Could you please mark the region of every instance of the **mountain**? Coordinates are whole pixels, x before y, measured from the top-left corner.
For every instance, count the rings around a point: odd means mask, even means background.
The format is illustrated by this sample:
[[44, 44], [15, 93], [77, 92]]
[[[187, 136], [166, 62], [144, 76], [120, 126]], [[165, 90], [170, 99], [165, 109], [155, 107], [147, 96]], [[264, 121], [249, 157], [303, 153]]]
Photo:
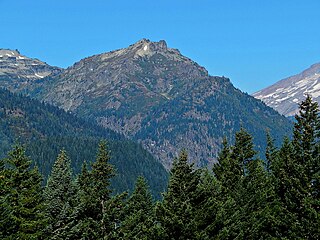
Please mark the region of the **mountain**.
[[320, 63], [318, 63], [313, 65], [309, 68], [298, 74], [284, 79], [272, 85], [253, 94], [255, 98], [260, 99], [268, 105], [276, 110], [280, 113], [288, 117], [293, 116], [297, 113], [299, 108], [298, 103], [302, 102], [305, 98], [307, 93], [311, 95], [315, 101], [320, 102]]
[[57, 74], [61, 72], [61, 68], [51, 66], [37, 59], [32, 59], [20, 54], [19, 50], [0, 49], [0, 79], [1, 87], [4, 87], [13, 91], [22, 91], [27, 85], [30, 90], [32, 85], [51, 74]]
[[168, 175], [164, 168], [150, 153], [143, 149], [141, 145], [127, 139], [123, 136], [109, 129], [107, 129], [79, 118], [58, 108], [21, 95], [14, 94], [4, 89], [0, 89], [0, 157], [5, 157], [6, 153], [14, 143], [18, 141], [26, 145], [27, 153], [35, 162], [46, 179], [51, 169], [52, 165], [60, 150], [64, 148], [72, 160], [72, 166], [75, 172], [79, 172], [84, 161], [90, 162], [94, 160], [97, 152], [98, 143], [102, 139], [107, 139], [111, 152], [111, 163], [114, 164], [117, 170], [117, 175], [113, 180], [113, 186], [117, 192], [128, 190], [132, 190], [137, 177], [142, 175], [148, 180], [153, 194], [160, 199], [160, 193], [164, 191], [167, 183]]
[[88, 57], [78, 62], [57, 74], [53, 74], [33, 84], [23, 86], [23, 91], [36, 98], [74, 113], [79, 116], [96, 121], [101, 125], [114, 130], [140, 142], [162, 162], [165, 167], [170, 168], [173, 159], [182, 148], [188, 149], [191, 161], [195, 162], [197, 166], [209, 165], [215, 163], [224, 135], [232, 142], [234, 134], [242, 126], [253, 134], [257, 148], [263, 149], [265, 145], [265, 132], [268, 128], [276, 139], [280, 139], [291, 132], [291, 125], [289, 121], [261, 102], [235, 88], [227, 78], [210, 76], [205, 68], [183, 55], [176, 49], [169, 48], [165, 41], [153, 42], [146, 39], [142, 39], [129, 47]]

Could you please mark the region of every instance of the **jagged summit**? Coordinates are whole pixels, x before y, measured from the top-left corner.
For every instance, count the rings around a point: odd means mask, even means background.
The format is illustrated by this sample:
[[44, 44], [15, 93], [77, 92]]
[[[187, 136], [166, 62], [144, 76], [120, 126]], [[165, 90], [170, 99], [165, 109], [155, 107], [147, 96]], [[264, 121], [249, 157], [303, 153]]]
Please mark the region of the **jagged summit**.
[[161, 40], [158, 42], [153, 42], [148, 39], [144, 39], [146, 38], [142, 39], [137, 42], [129, 47], [129, 48], [132, 47], [140, 49], [144, 51], [158, 52], [167, 51], [168, 49], [167, 44], [165, 40]]
[[[95, 57], [100, 57], [100, 61], [112, 61], [116, 60], [123, 61], [127, 62], [131, 60], [136, 60], [141, 58], [145, 58], [147, 59], [152, 57], [156, 55], [161, 55], [166, 58], [173, 61], [180, 61], [188, 62], [197, 65], [199, 65], [190, 59], [182, 55], [178, 49], [170, 48], [167, 45], [166, 41], [162, 40], [158, 42], [154, 42], [144, 38], [125, 48], [120, 49], [92, 56], [85, 59], [91, 59]], [[208, 75], [207, 71], [202, 67], [198, 66], [203, 69], [202, 70], [206, 72], [206, 75]]]
[[53, 73], [58, 73], [62, 70], [57, 67], [53, 67], [37, 59], [30, 58], [23, 55], [17, 50], [5, 49], [0, 49], [0, 79], [2, 82], [2, 87], [5, 87], [13, 91], [18, 90], [24, 87], [28, 82], [32, 82], [43, 78], [48, 76]]
[[16, 57], [17, 57], [21, 56], [19, 51], [18, 50], [4, 49], [0, 48], [0, 58]]

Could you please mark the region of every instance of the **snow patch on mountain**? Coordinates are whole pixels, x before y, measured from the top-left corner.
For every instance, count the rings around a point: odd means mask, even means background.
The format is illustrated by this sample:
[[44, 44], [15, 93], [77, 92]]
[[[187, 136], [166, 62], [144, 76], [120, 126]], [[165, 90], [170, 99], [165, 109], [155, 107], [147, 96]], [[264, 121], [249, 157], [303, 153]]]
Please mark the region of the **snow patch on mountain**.
[[253, 94], [254, 97], [263, 101], [269, 106], [273, 108], [282, 114], [288, 116], [292, 116], [298, 112], [298, 103], [304, 100], [307, 94], [311, 95], [315, 101], [320, 101], [320, 63], [313, 65], [309, 68], [301, 73], [291, 77], [282, 80], [269, 87], [268, 87]]

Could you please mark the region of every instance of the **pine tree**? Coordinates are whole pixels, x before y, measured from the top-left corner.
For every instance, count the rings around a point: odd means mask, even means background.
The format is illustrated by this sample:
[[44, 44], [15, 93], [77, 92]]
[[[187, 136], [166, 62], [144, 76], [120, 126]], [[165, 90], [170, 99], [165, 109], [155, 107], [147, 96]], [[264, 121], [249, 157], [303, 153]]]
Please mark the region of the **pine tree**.
[[246, 220], [247, 216], [246, 206], [247, 202], [243, 200], [246, 190], [246, 184], [245, 179], [250, 172], [248, 168], [252, 161], [256, 161], [254, 158], [255, 153], [251, 135], [244, 130], [242, 127], [239, 132], [236, 133], [235, 145], [230, 147], [225, 144], [223, 149], [218, 158], [219, 163], [218, 167], [214, 167], [213, 170], [218, 179], [221, 183], [222, 189], [222, 193], [221, 202], [223, 203], [217, 214], [219, 216], [217, 220], [221, 225], [222, 230], [219, 233], [219, 238], [229, 239], [240, 238], [244, 237], [243, 224]]
[[278, 156], [278, 151], [276, 147], [275, 146], [275, 141], [270, 134], [270, 133], [268, 130], [266, 135], [267, 139], [267, 143], [265, 155], [266, 159], [265, 166], [268, 173], [271, 173], [272, 171], [272, 165], [275, 160], [276, 162], [277, 154]]
[[164, 194], [164, 198], [162, 203], [157, 205], [157, 214], [158, 220], [164, 230], [167, 239], [194, 239], [197, 231], [196, 230], [195, 216], [197, 205], [197, 197], [198, 186], [200, 179], [200, 171], [193, 169], [193, 165], [188, 165], [188, 157], [186, 151], [183, 150], [180, 154], [179, 158], [174, 160], [169, 182], [167, 193]]
[[80, 204], [78, 210], [78, 223], [76, 227], [77, 231], [81, 233], [80, 239], [105, 239], [103, 238], [114, 239], [117, 235], [117, 231], [115, 231], [117, 225], [120, 220], [118, 219], [121, 214], [123, 202], [122, 201], [126, 194], [122, 194], [114, 196], [111, 196], [112, 191], [110, 188], [110, 179], [115, 175], [115, 171], [112, 165], [109, 163], [110, 159], [110, 154], [105, 141], [100, 142], [96, 160], [92, 165], [91, 172], [84, 166], [81, 173], [78, 178], [78, 196]]
[[47, 185], [44, 192], [44, 196], [46, 201], [47, 208], [46, 212], [49, 219], [47, 230], [50, 235], [50, 239], [72, 239], [72, 228], [75, 224], [75, 209], [76, 203], [75, 194], [76, 192], [74, 183], [72, 177], [71, 162], [66, 153], [65, 150], [61, 150], [54, 164], [47, 182]]
[[217, 161], [218, 162], [214, 165], [212, 170], [213, 170], [215, 176], [218, 180], [223, 182], [224, 180], [225, 182], [226, 178], [230, 178], [230, 176], [226, 176], [226, 174], [230, 173], [231, 171], [232, 170], [227, 168], [231, 167], [231, 158], [230, 160], [231, 154], [231, 150], [226, 138], [224, 138], [223, 141], [222, 145], [223, 145], [222, 149], [219, 154]]
[[274, 177], [274, 183], [277, 195], [282, 206], [279, 212], [279, 216], [281, 216], [282, 220], [281, 225], [281, 229], [282, 235], [288, 237], [289, 239], [294, 238], [303, 238], [302, 234], [303, 230], [296, 211], [300, 208], [301, 204], [301, 184], [299, 178], [299, 176], [302, 171], [301, 166], [296, 163], [295, 153], [294, 148], [292, 143], [286, 136], [279, 151], [279, 157], [273, 162], [272, 167], [272, 173]]
[[10, 224], [10, 228], [4, 232], [4, 239], [39, 239], [43, 238], [43, 229], [45, 228], [46, 220], [44, 213], [45, 207], [42, 195], [41, 181], [42, 180], [37, 168], [31, 168], [31, 160], [25, 155], [25, 151], [23, 147], [16, 145], [5, 160], [8, 165], [8, 168], [5, 172], [6, 183], [8, 188], [5, 200], [5, 206], [8, 212], [7, 216], [7, 220]]
[[77, 213], [76, 220], [77, 224], [73, 231], [78, 232], [78, 236], [77, 239], [98, 239], [100, 235], [98, 222], [96, 218], [97, 212], [100, 209], [96, 209], [96, 200], [95, 202], [92, 195], [93, 193], [93, 186], [94, 182], [92, 180], [89, 170], [88, 170], [86, 162], [82, 165], [82, 169], [77, 179], [77, 195], [78, 205], [76, 209]]
[[9, 191], [8, 186], [9, 182], [8, 181], [8, 177], [5, 171], [5, 167], [4, 162], [1, 158], [0, 161], [0, 239], [4, 239], [7, 234], [7, 232], [10, 232], [11, 224], [9, 220], [10, 218], [10, 213], [9, 209], [7, 205], [8, 189]]
[[295, 196], [296, 208], [297, 206], [296, 212], [304, 230], [303, 237], [313, 239], [320, 236], [320, 232], [319, 228], [320, 222], [320, 210], [319, 199], [314, 193], [318, 190], [317, 185], [320, 168], [319, 163], [319, 145], [320, 131], [319, 108], [317, 102], [313, 102], [311, 97], [309, 94], [305, 100], [298, 106], [300, 107], [299, 114], [295, 117], [297, 122], [294, 127], [294, 136], [293, 140], [295, 163], [299, 171], [294, 177], [299, 183], [299, 187]]
[[235, 140], [235, 144], [232, 150], [231, 158], [232, 158], [236, 161], [238, 165], [234, 173], [238, 175], [239, 176], [244, 176], [246, 171], [246, 166], [249, 161], [253, 160], [254, 156], [255, 156], [256, 152], [254, 149], [253, 140], [251, 135], [242, 127], [241, 127], [240, 131], [236, 133]]
[[218, 215], [223, 205], [224, 198], [222, 190], [221, 184], [213, 174], [207, 169], [202, 172], [199, 184], [197, 193], [198, 197], [198, 205], [195, 211], [195, 221], [197, 225], [196, 227], [197, 231], [196, 235], [196, 239], [202, 240], [209, 239], [214, 239], [218, 234], [222, 227], [222, 223]]
[[278, 217], [282, 215], [279, 211], [281, 208], [281, 204], [277, 196], [273, 183], [273, 179], [267, 171], [262, 161], [258, 159], [250, 161], [247, 165], [247, 173], [244, 179], [241, 193], [239, 196], [238, 204], [241, 205], [242, 217], [241, 215], [240, 234], [241, 238], [252, 239], [280, 239], [282, 236], [280, 228], [282, 219]]
[[154, 228], [155, 219], [153, 211], [153, 207], [152, 196], [148, 188], [148, 186], [144, 178], [140, 176], [136, 182], [135, 188], [132, 194], [128, 200], [125, 207], [124, 211], [125, 217], [121, 224], [121, 236], [125, 239], [154, 239], [158, 236], [153, 236], [156, 232]]

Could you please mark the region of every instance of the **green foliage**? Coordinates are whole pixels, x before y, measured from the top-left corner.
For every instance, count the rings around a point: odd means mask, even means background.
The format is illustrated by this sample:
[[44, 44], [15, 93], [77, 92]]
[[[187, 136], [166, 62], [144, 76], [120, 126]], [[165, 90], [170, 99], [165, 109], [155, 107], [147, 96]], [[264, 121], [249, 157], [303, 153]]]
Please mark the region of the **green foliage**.
[[0, 235], [5, 239], [39, 239], [43, 237], [43, 231], [46, 225], [46, 220], [44, 212], [45, 207], [42, 195], [41, 182], [41, 177], [37, 168], [30, 168], [31, 160], [25, 155], [25, 151], [23, 147], [16, 145], [5, 160], [8, 165], [8, 168], [2, 172], [4, 178], [4, 182], [6, 186], [4, 190], [4, 200], [1, 196], [1, 208], [5, 208], [5, 219], [2, 219], [3, 225], [0, 227], [1, 231]]
[[[167, 190], [163, 195], [163, 200], [154, 204], [146, 179], [138, 176], [133, 192], [127, 198], [127, 193], [117, 194], [111, 189], [111, 183], [115, 175], [115, 169], [111, 162], [112, 156], [106, 142], [100, 141], [95, 162], [89, 161], [89, 168], [85, 161], [75, 181], [71, 161], [65, 150], [61, 151], [53, 165], [45, 189], [41, 185], [41, 177], [36, 167], [32, 168], [30, 160], [21, 146], [15, 146], [6, 159], [0, 161], [0, 239], [180, 239], [319, 239], [320, 211], [319, 183], [320, 179], [319, 140], [320, 130], [318, 106], [308, 97], [301, 105], [300, 115], [296, 117], [293, 140], [285, 138], [280, 149], [276, 148], [271, 135], [267, 133], [266, 161], [264, 162], [256, 156], [251, 136], [243, 127], [235, 136], [235, 143], [231, 146], [224, 139], [223, 147], [212, 173], [208, 170], [194, 169], [193, 164], [189, 164], [187, 152], [183, 149], [178, 158], [174, 159]], [[90, 140], [86, 146], [90, 148]]]
[[135, 188], [133, 192], [127, 201], [124, 210], [124, 218], [121, 223], [120, 230], [120, 236], [124, 239], [155, 239], [156, 235], [156, 231], [155, 218], [153, 211], [153, 207], [152, 196], [149, 190], [146, 182], [143, 177], [138, 177], [136, 183]]
[[132, 191], [137, 177], [141, 175], [147, 178], [150, 185], [152, 194], [156, 199], [160, 199], [160, 193], [166, 189], [168, 174], [164, 168], [150, 153], [143, 149], [141, 145], [126, 139], [121, 135], [109, 129], [104, 128], [95, 124], [91, 121], [84, 120], [62, 110], [58, 108], [18, 94], [14, 94], [4, 89], [0, 89], [0, 158], [5, 157], [5, 153], [9, 150], [12, 144], [18, 140], [26, 145], [27, 154], [34, 160], [33, 165], [37, 165], [44, 178], [45, 184], [55, 159], [61, 149], [65, 149], [70, 156], [71, 162], [71, 167], [75, 174], [78, 174], [84, 161], [92, 162], [95, 157], [96, 151], [96, 147], [101, 139], [108, 139], [112, 153], [112, 157], [111, 162], [117, 167], [117, 176], [112, 179], [112, 188], [114, 188], [116, 193], [129, 190]]
[[165, 232], [166, 238], [171, 239], [190, 239], [195, 238], [196, 230], [195, 216], [194, 216], [197, 203], [197, 191], [200, 180], [200, 170], [193, 170], [193, 166], [188, 164], [188, 157], [186, 151], [183, 150], [180, 154], [178, 158], [174, 160], [168, 186], [168, 190], [164, 195], [163, 202], [157, 206], [157, 218]]
[[102, 239], [107, 236], [111, 238], [116, 234], [114, 231], [114, 226], [117, 222], [117, 217], [120, 212], [124, 195], [120, 195], [113, 197], [111, 195], [112, 191], [110, 188], [110, 180], [115, 174], [113, 166], [109, 163], [110, 159], [109, 151], [105, 142], [101, 141], [99, 145], [99, 148], [96, 160], [92, 165], [91, 171], [87, 170], [86, 166], [84, 166], [78, 180], [78, 189], [79, 187], [78, 196], [79, 200], [78, 219], [78, 224], [76, 228], [80, 238], [98, 239]]
[[44, 196], [46, 203], [46, 214], [48, 217], [48, 224], [46, 229], [48, 237], [49, 235], [51, 239], [72, 239], [72, 228], [75, 224], [75, 207], [77, 203], [75, 197], [76, 192], [75, 185], [72, 178], [72, 173], [70, 164], [70, 160], [66, 154], [65, 150], [62, 150], [58, 156], [54, 164], [47, 182], [44, 192]]

